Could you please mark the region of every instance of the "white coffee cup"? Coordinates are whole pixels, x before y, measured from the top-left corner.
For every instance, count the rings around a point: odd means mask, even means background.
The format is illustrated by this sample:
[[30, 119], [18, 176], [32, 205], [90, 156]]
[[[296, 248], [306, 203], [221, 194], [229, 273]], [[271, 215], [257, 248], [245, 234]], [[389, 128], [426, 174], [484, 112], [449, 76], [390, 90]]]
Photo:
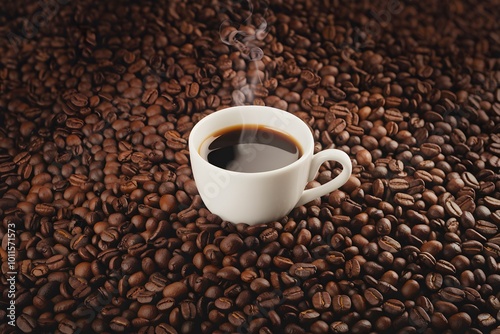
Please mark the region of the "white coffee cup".
[[[301, 119], [290, 113], [276, 108], [260, 106], [236, 106], [217, 111], [205, 117], [194, 126], [189, 137], [189, 147], [192, 170], [199, 194], [208, 209], [225, 220], [235, 223], [257, 224], [276, 220], [286, 215], [295, 207], [327, 194], [341, 187], [348, 179], [352, 171], [352, 166], [349, 156], [342, 151], [334, 149], [327, 149], [313, 155], [314, 145], [314, 140], [310, 129]], [[281, 168], [262, 172], [251, 173], [239, 172], [223, 169], [212, 164], [200, 155], [200, 147], [205, 140], [217, 131], [236, 125], [261, 125], [283, 132], [294, 138], [301, 146], [302, 156], [292, 163]], [[342, 172], [332, 180], [318, 187], [304, 190], [308, 182], [314, 179], [321, 164], [330, 160], [338, 162], [343, 166]]]

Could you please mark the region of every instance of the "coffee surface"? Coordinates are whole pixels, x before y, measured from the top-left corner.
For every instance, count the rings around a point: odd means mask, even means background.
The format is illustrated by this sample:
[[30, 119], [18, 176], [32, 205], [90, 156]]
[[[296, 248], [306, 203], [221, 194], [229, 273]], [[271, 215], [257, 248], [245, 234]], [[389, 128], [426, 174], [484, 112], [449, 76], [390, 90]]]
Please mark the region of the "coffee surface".
[[302, 154], [300, 146], [294, 138], [283, 132], [261, 125], [237, 125], [219, 130], [207, 138], [202, 144], [200, 148], [200, 154], [210, 163], [221, 168], [233, 171], [252, 173], [260, 172], [264, 172], [277, 169], [287, 166], [300, 158]]

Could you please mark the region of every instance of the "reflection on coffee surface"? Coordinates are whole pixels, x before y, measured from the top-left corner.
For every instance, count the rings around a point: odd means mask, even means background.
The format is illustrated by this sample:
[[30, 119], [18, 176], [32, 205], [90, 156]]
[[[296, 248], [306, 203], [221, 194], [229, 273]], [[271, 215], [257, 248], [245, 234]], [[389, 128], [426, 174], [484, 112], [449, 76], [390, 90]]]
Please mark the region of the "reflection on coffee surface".
[[200, 147], [200, 155], [209, 162], [214, 165], [227, 170], [251, 173], [268, 171], [284, 167], [292, 163], [300, 158], [302, 154], [301, 148], [294, 138], [285, 133], [266, 126], [251, 124], [253, 125], [238, 125], [225, 128], [214, 133], [205, 140]]

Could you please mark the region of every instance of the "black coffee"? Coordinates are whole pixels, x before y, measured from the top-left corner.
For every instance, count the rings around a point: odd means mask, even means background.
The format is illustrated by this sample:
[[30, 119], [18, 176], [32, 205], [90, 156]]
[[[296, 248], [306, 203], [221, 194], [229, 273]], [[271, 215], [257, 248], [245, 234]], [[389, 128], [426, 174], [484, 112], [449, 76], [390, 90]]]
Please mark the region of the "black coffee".
[[218, 131], [207, 138], [202, 144], [200, 148], [200, 155], [212, 164], [221, 168], [233, 171], [253, 173], [258, 172], [263, 172], [281, 168], [290, 164], [299, 159], [302, 154], [300, 144], [293, 138], [287, 134], [265, 126], [259, 125], [236, 125]]

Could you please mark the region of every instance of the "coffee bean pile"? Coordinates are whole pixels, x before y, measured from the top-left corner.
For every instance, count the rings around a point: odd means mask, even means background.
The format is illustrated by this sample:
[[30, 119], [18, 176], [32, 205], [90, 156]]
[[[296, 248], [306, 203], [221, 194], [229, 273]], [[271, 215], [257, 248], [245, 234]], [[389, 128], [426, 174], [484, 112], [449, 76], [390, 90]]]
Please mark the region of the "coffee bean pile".
[[[0, 333], [52, 333], [500, 333], [500, 43], [499, 8], [494, 1], [373, 1], [307, 0], [233, 1], [16, 1], [0, 3], [0, 235], [2, 239]], [[278, 221], [252, 226], [223, 221], [204, 207], [192, 177], [186, 141], [194, 124], [212, 112], [237, 104], [267, 105], [287, 110], [307, 122], [315, 138], [315, 152], [335, 146], [351, 155], [354, 173], [342, 188], [296, 209]], [[15, 287], [16, 327], [8, 325], [9, 292], [7, 255], [8, 226], [15, 226], [16, 264]], [[324, 163], [310, 188], [329, 181], [341, 172], [339, 164]]]

